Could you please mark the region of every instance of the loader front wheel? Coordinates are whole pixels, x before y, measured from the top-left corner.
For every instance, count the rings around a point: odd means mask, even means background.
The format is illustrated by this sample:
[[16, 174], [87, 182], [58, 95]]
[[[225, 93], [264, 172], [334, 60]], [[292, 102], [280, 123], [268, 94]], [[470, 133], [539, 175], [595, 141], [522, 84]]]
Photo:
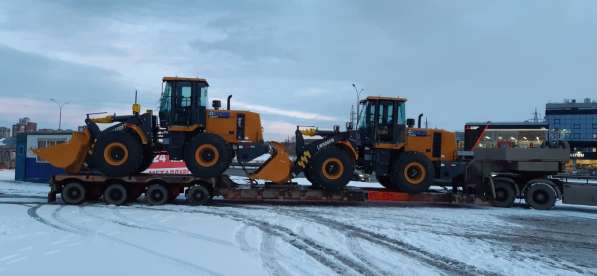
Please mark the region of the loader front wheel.
[[216, 135], [203, 133], [195, 136], [185, 147], [184, 159], [187, 166], [194, 176], [205, 177], [216, 177], [222, 174], [229, 166], [232, 161], [230, 148], [223, 139]]
[[320, 187], [326, 190], [333, 191], [338, 191], [345, 187], [351, 179], [353, 174], [355, 165], [353, 160], [349, 153], [342, 149], [334, 146], [331, 146], [321, 151], [314, 156], [308, 170], [307, 176], [315, 187]]
[[392, 186], [404, 192], [412, 194], [421, 193], [427, 191], [433, 182], [435, 173], [432, 162], [424, 154], [413, 152], [406, 152], [400, 154], [399, 158], [394, 163], [392, 167], [392, 172], [390, 178]]
[[92, 163], [97, 170], [108, 176], [115, 177], [122, 177], [131, 175], [137, 173], [143, 162], [143, 147], [139, 140], [130, 133], [121, 131], [114, 131], [103, 134], [99, 137], [94, 149], [92, 157]]

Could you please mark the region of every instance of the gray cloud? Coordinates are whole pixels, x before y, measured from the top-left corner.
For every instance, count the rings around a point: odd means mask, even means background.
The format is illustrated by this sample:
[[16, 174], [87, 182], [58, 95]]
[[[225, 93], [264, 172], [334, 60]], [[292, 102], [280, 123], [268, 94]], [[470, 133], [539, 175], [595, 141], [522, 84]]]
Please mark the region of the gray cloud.
[[[81, 79], [92, 70], [97, 77], [84, 82], [90, 91], [112, 90], [115, 99], [124, 103], [126, 91], [133, 87], [141, 89], [151, 106], [160, 90], [159, 78], [164, 75], [200, 75], [210, 78], [213, 96], [221, 98], [230, 93], [247, 105], [262, 105], [295, 112], [308, 112], [341, 119], [346, 118], [351, 104], [355, 101], [351, 85], [354, 80], [370, 95], [407, 96], [410, 100], [408, 108], [411, 117], [423, 111], [430, 117], [433, 126], [459, 130], [467, 120], [526, 120], [534, 108], [565, 97], [583, 97], [592, 95], [597, 87], [592, 76], [597, 66], [596, 46], [597, 4], [593, 1], [477, 1], [469, 0], [447, 1], [432, 0], [410, 1], [169, 1], [162, 2], [130, 1], [63, 1], [4, 2], [0, 4], [0, 44], [6, 45], [2, 52], [19, 49], [45, 59], [42, 66], [27, 66], [26, 56], [8, 57], [0, 69], [20, 80], [33, 73], [54, 94], [64, 93], [61, 84]], [[302, 121], [264, 113], [264, 119], [276, 121], [276, 128]], [[329, 126], [330, 122], [313, 120], [305, 123]], [[79, 99], [91, 101], [98, 100], [91, 95]], [[70, 72], [61, 78], [54, 72]]]

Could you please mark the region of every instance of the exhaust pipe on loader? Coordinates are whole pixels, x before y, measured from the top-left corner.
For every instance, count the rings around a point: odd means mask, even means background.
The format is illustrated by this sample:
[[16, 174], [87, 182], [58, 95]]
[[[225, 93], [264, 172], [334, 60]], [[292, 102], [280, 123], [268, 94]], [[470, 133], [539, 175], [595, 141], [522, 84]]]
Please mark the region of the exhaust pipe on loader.
[[88, 129], [86, 129], [82, 132], [73, 132], [72, 136], [69, 142], [58, 144], [53, 147], [33, 149], [33, 151], [39, 158], [48, 162], [54, 167], [63, 169], [68, 173], [75, 174], [79, 173], [82, 166], [87, 156], [90, 146], [90, 133]]

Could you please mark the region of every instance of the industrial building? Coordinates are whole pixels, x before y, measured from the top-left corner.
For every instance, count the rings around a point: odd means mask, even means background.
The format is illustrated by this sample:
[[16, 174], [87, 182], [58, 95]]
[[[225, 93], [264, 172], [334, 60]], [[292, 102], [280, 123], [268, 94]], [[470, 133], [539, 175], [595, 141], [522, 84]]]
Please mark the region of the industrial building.
[[575, 163], [575, 167], [580, 169], [597, 170], [597, 102], [587, 98], [582, 101], [572, 100], [566, 100], [561, 103], [550, 103], [546, 104], [545, 119], [550, 128], [549, 135], [551, 141], [566, 141], [570, 144], [572, 152], [572, 156]]

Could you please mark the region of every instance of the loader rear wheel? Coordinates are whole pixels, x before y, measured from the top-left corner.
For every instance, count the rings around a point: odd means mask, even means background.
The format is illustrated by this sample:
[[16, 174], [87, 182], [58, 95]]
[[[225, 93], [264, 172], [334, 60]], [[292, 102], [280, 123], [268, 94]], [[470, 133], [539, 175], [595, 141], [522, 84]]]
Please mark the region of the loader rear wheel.
[[379, 183], [383, 186], [388, 189], [396, 190], [398, 189], [396, 185], [393, 185], [391, 179], [389, 175], [386, 175], [382, 176], [376, 176], [377, 179]]
[[153, 152], [150, 147], [145, 147], [143, 151], [143, 160], [141, 165], [139, 169], [138, 168], [138, 172], [143, 172], [147, 170], [152, 164], [154, 160], [154, 156], [155, 157]]
[[390, 178], [392, 188], [396, 188], [407, 193], [413, 194], [420, 193], [427, 191], [433, 182], [435, 173], [432, 162], [423, 154], [415, 152], [405, 152], [407, 153], [402, 153], [392, 166], [392, 170]]
[[160, 184], [154, 184], [150, 186], [149, 187], [146, 192], [146, 196], [147, 202], [151, 205], [163, 205], [167, 203], [169, 199], [169, 195], [170, 195], [168, 190], [164, 185]]
[[308, 170], [307, 176], [311, 179], [313, 186], [322, 188], [331, 191], [338, 191], [345, 187], [351, 179], [354, 171], [354, 161], [350, 155], [344, 150], [334, 146], [330, 146], [316, 154], [313, 158]]
[[78, 205], [84, 202], [86, 197], [86, 189], [83, 185], [83, 184], [76, 182], [72, 182], [63, 186], [61, 196], [64, 203], [71, 205]]
[[194, 176], [205, 177], [216, 177], [222, 174], [229, 166], [232, 161], [230, 148], [223, 139], [216, 135], [203, 133], [195, 136], [185, 147], [184, 159], [187, 166]]
[[99, 171], [108, 176], [115, 177], [121, 177], [131, 175], [137, 173], [143, 162], [143, 149], [142, 145], [138, 139], [130, 133], [122, 131], [115, 131], [111, 132], [105, 133], [99, 137], [94, 149], [92, 157], [92, 163]]
[[111, 184], [104, 190], [104, 194], [103, 196], [105, 203], [111, 205], [122, 205], [126, 203], [128, 199], [128, 192], [125, 186], [121, 184]]

